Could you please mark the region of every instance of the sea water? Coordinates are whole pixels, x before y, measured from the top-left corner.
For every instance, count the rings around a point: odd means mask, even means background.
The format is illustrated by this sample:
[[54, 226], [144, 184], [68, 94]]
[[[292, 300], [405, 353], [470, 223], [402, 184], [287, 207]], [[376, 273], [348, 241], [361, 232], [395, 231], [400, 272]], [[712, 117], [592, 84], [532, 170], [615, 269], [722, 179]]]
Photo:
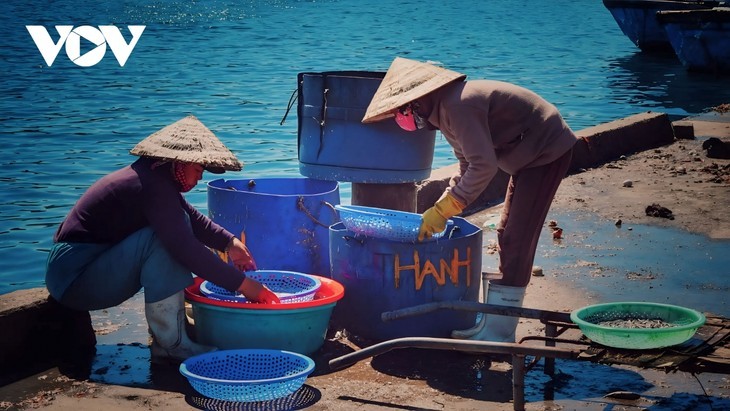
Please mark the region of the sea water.
[[[730, 90], [725, 79], [686, 72], [674, 55], [654, 56], [641, 53], [621, 32], [609, 13], [598, 0], [464, 0], [452, 3], [439, 0], [332, 0], [310, 1], [280, 0], [204, 0], [192, 1], [132, 0], [120, 2], [65, 0], [42, 2], [4, 0], [0, 5], [0, 265], [0, 294], [44, 285], [44, 266], [54, 231], [82, 192], [99, 177], [136, 159], [127, 153], [139, 140], [189, 114], [197, 116], [246, 164], [241, 172], [227, 174], [227, 178], [298, 177], [296, 106], [283, 121], [299, 72], [352, 70], [385, 71], [395, 56], [437, 63], [475, 79], [505, 80], [532, 89], [556, 105], [574, 130], [651, 110], [679, 117], [700, 113], [707, 108], [730, 101]], [[59, 38], [54, 26], [117, 26], [126, 41], [132, 40], [128, 25], [146, 26], [122, 68], [109, 46], [97, 64], [83, 67], [72, 61], [63, 45], [49, 68], [26, 28], [29, 24], [44, 26], [55, 43]], [[438, 135], [432, 167], [437, 168], [456, 161], [446, 141]], [[186, 198], [206, 213], [206, 185], [201, 182]], [[95, 46], [82, 39], [80, 55], [94, 51]], [[350, 193], [347, 182], [342, 182], [342, 202], [348, 202]]]

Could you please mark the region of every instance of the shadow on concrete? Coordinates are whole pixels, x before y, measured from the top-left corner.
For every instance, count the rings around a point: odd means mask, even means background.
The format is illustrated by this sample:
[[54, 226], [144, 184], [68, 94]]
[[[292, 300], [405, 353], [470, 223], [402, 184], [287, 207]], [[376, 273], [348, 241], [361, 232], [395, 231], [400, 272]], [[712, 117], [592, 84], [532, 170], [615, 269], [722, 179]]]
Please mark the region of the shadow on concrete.
[[218, 410], [233, 411], [264, 410], [268, 411], [291, 410], [296, 410], [305, 409], [317, 403], [321, 398], [321, 392], [317, 389], [306, 384], [290, 395], [282, 398], [266, 401], [241, 402], [220, 400], [208, 398], [196, 393], [195, 395], [186, 395], [186, 402], [193, 407], [202, 410], [210, 410], [214, 411]]

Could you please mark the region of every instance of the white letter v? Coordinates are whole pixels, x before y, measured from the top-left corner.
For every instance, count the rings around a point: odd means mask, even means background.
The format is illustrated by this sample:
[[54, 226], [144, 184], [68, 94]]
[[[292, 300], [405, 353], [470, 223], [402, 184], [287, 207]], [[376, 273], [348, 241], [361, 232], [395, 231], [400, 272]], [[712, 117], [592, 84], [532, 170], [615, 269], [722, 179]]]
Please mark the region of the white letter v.
[[74, 27], [73, 26], [61, 25], [54, 26], [59, 35], [59, 39], [57, 43], [54, 43], [45, 27], [28, 25], [26, 27], [45, 61], [49, 67], [52, 65], [61, 48]]
[[146, 26], [138, 26], [134, 25], [128, 26], [128, 30], [132, 33], [132, 38], [129, 43], [126, 43], [118, 28], [114, 26], [99, 26], [99, 27], [120, 66], [124, 66], [132, 51], [136, 45]]

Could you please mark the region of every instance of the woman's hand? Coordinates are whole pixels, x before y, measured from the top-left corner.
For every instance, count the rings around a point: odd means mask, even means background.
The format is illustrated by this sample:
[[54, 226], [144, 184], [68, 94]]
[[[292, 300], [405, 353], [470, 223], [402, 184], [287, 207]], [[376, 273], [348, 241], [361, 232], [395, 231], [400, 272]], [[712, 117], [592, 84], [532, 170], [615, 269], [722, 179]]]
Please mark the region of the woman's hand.
[[252, 271], [257, 269], [256, 264], [249, 250], [242, 241], [234, 237], [227, 248], [227, 251], [230, 261], [232, 261], [235, 267], [241, 271]]
[[[279, 297], [265, 286], [256, 280], [246, 277], [237, 291], [242, 294], [250, 301], [267, 304], [276, 304], [280, 303]], [[236, 268], [242, 271], [253, 271], [257, 269], [256, 264], [249, 250], [242, 241], [234, 237], [228, 247], [227, 251], [230, 259]]]
[[237, 291], [244, 295], [248, 300], [259, 303], [268, 304], [276, 304], [280, 303], [279, 297], [265, 286], [259, 282], [247, 276]]

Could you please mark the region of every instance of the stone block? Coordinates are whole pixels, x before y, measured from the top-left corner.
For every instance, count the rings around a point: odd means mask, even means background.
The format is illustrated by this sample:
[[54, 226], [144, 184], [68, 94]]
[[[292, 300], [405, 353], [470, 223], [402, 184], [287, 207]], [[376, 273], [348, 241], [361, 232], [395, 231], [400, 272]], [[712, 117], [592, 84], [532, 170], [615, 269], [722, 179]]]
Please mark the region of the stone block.
[[18, 357], [20, 352], [24, 351], [26, 347], [34, 341], [34, 335], [37, 329], [36, 325], [44, 314], [47, 307], [46, 301], [48, 294], [46, 290], [38, 288], [37, 289], [23, 290], [16, 291], [0, 296], [0, 329], [4, 330], [3, 336], [0, 340], [0, 366], [13, 364]]
[[667, 114], [663, 113], [645, 112], [581, 130], [575, 133], [580, 139], [574, 149], [571, 171], [592, 168], [616, 159], [623, 155], [630, 154], [674, 143], [674, 130]]
[[674, 121], [672, 125], [675, 137], [678, 139], [694, 140], [695, 138], [694, 130], [694, 126], [692, 122], [688, 121]]
[[[70, 354], [87, 353], [94, 349], [96, 341], [89, 313], [71, 310], [62, 306], [50, 298], [45, 287], [16, 291], [0, 296], [0, 328], [6, 331], [0, 339], [0, 369], [15, 369], [29, 362], [41, 364]], [[0, 381], [7, 376], [1, 374]]]

